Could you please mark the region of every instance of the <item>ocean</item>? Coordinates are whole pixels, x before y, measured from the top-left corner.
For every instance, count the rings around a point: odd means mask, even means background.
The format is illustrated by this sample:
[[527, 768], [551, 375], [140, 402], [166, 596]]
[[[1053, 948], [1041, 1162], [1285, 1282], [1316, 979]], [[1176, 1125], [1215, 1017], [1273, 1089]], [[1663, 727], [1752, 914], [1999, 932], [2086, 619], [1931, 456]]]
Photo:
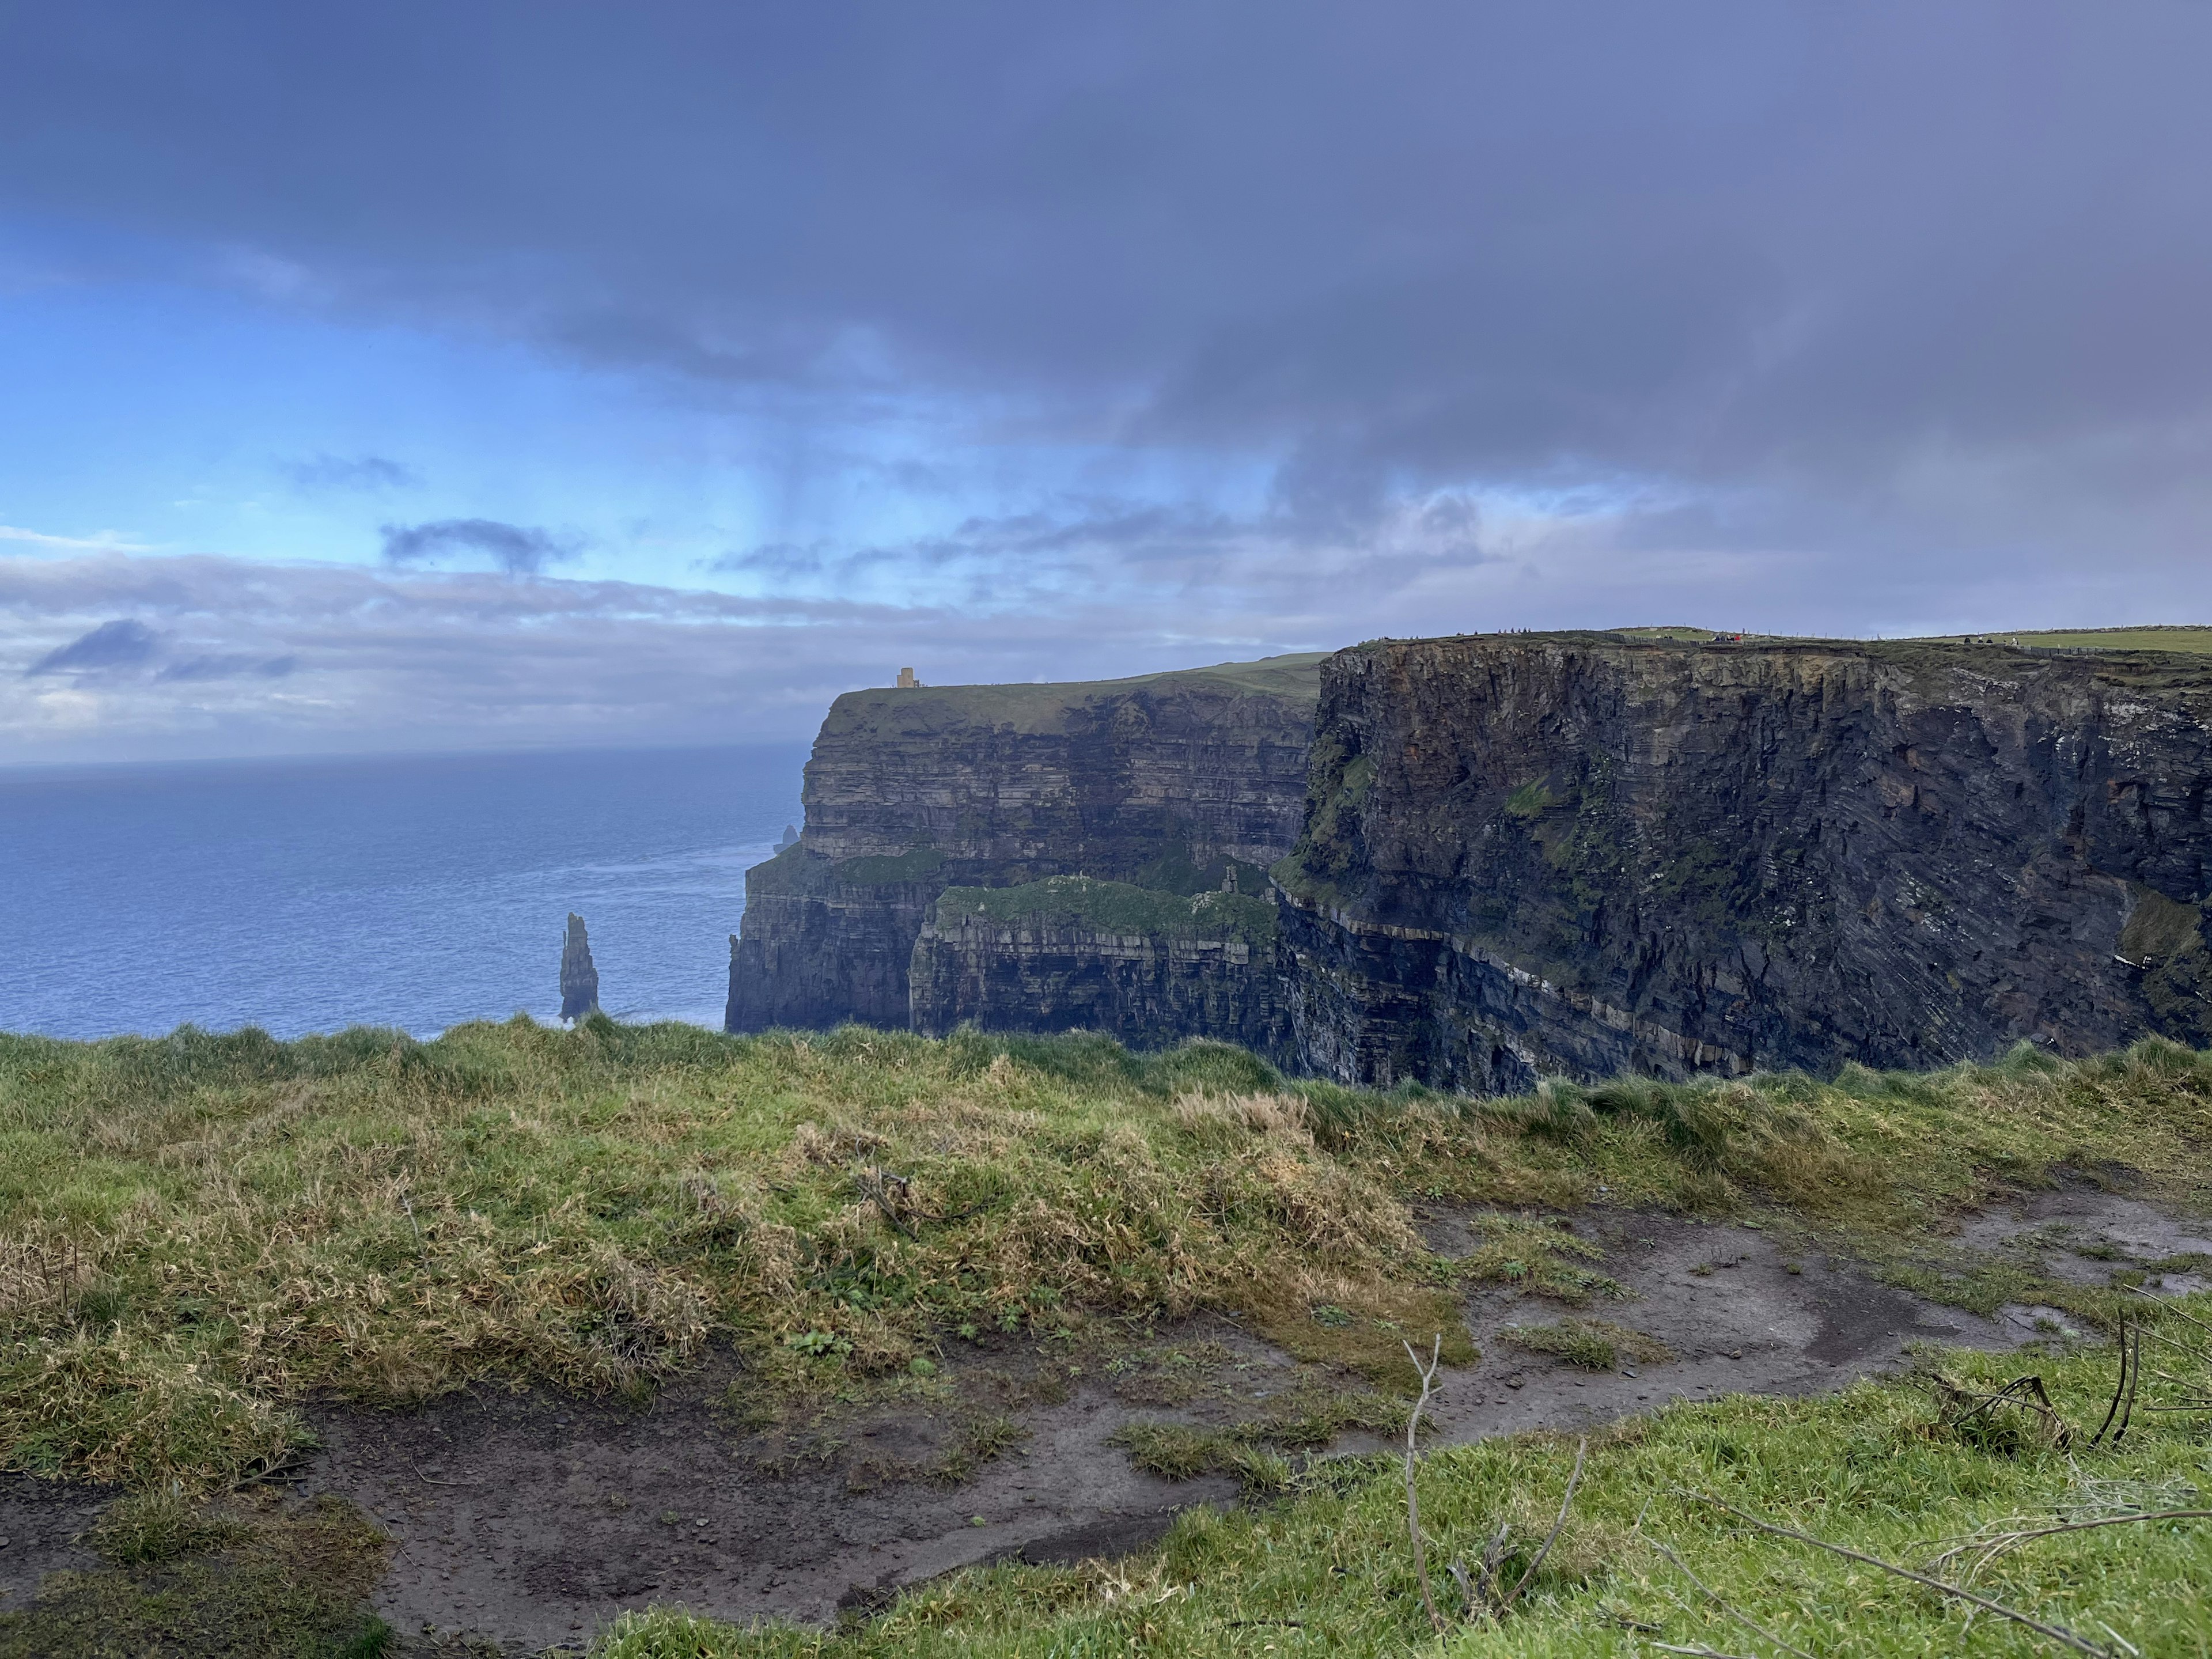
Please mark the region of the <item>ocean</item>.
[[569, 910], [586, 918], [606, 1012], [624, 1019], [672, 1018], [720, 1026], [731, 934], [742, 915], [743, 876], [799, 817], [801, 745], [0, 769], [0, 1030], [77, 1038], [257, 1025], [284, 1037], [359, 1024], [396, 1026], [425, 1037], [468, 1019], [556, 1018], [562, 939]]

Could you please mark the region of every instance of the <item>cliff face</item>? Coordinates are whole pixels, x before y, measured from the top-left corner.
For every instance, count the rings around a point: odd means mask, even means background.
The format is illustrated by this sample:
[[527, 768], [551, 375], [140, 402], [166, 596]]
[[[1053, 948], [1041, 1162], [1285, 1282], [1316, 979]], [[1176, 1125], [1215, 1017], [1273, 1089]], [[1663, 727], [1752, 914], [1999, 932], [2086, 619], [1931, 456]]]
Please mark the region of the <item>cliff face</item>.
[[[1289, 852], [1302, 824], [1319, 657], [1304, 656], [1091, 684], [890, 689], [847, 694], [831, 708], [805, 771], [805, 824], [799, 842], [748, 873], [745, 917], [733, 946], [726, 1024], [731, 1030], [830, 1026], [848, 1019], [903, 1028], [911, 1018], [909, 971], [916, 945], [947, 888], [1008, 888], [1079, 873], [1183, 896], [1218, 888], [1234, 868], [1247, 892], [1265, 885], [1261, 869]], [[932, 990], [927, 1016], [973, 1001]], [[1125, 1025], [1121, 1034], [1142, 1042], [1146, 1028]]]
[[2060, 657], [1989, 647], [1838, 643], [1692, 646], [1559, 635], [1384, 642], [1340, 653], [1325, 665], [1304, 838], [1279, 867], [1295, 1054], [1310, 1070], [1373, 1083], [1410, 1078], [1476, 1091], [1524, 1087], [1542, 1073], [1739, 1072], [1758, 1066], [1933, 1066], [2033, 1038], [2069, 1053], [2112, 1046], [2154, 1029], [2197, 1043], [2212, 1038], [2212, 950], [2206, 945], [2212, 676], [2189, 658], [2146, 652]]
[[1142, 1046], [1194, 1035], [1234, 1042], [1264, 1054], [1288, 1056], [1291, 1034], [1285, 981], [1277, 954], [1277, 909], [1273, 902], [1219, 891], [1184, 897], [1083, 877], [1064, 877], [1011, 889], [953, 889], [942, 895], [912, 954], [910, 1012], [915, 1030], [939, 1036], [971, 1019], [993, 1029], [1056, 1031], [1079, 1029], [1110, 1031]]

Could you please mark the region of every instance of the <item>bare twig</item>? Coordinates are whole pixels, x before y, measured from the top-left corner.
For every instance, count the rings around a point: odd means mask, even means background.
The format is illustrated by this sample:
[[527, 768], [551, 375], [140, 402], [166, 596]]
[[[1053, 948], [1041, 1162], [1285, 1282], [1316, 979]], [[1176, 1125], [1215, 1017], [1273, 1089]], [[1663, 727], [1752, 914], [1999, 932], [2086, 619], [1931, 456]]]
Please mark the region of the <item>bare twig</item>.
[[1559, 1514], [1550, 1532], [1527, 1569], [1499, 1601], [1498, 1611], [1501, 1617], [1532, 1579], [1545, 1560], [1564, 1527], [1583, 1468], [1588, 1443], [1585, 1438], [1578, 1442], [1577, 1453]]
[[1674, 1551], [1653, 1540], [1651, 1545], [1728, 1615], [1767, 1641], [1798, 1659], [1814, 1659], [1812, 1656], [1794, 1646], [1736, 1609], [1704, 1583]]
[[419, 1254], [424, 1265], [428, 1265], [427, 1243], [412, 1208], [410, 1196], [404, 1190], [401, 1194], [402, 1203], [417, 1241]]
[[2042, 1419], [2054, 1444], [2062, 1448], [2070, 1443], [2073, 1431], [2050, 1401], [2039, 1376], [2029, 1375], [2014, 1379], [1994, 1394], [1981, 1394], [1938, 1377], [1937, 1386], [1956, 1401], [1964, 1402], [1946, 1421], [1947, 1426], [1956, 1430], [1973, 1418], [1986, 1413], [1994, 1422], [1996, 1407], [2008, 1406], [2035, 1413]]
[[2001, 1534], [1958, 1545], [1933, 1559], [1928, 1565], [1933, 1568], [1978, 1549], [1983, 1549], [1966, 1574], [1969, 1579], [1998, 1556], [2041, 1538], [2117, 1525], [2192, 1519], [2212, 1519], [2212, 1510], [2191, 1509], [2115, 1516]]
[[1463, 1562], [1455, 1559], [1449, 1565], [1448, 1570], [1455, 1580], [1461, 1593], [1464, 1616], [1472, 1621], [1482, 1610], [1476, 1588]]
[[2048, 1624], [1966, 1589], [1799, 1530], [1767, 1522], [1708, 1494], [1685, 1490], [1684, 1495], [1722, 1510], [1760, 1531], [1800, 1541], [1838, 1556], [1863, 1563], [1971, 1604], [2017, 1623], [2095, 1659], [2112, 1659], [2110, 1650], [2098, 1646], [2064, 1627]]
[[1446, 1627], [1435, 1605], [1426, 1575], [1425, 1544], [1419, 1521], [1416, 1482], [1416, 1431], [1422, 1412], [1432, 1394], [1433, 1380], [1440, 1365], [1441, 1333], [1436, 1334], [1431, 1360], [1425, 1369], [1408, 1340], [1403, 1344], [1420, 1380], [1420, 1392], [1408, 1418], [1405, 1472], [1409, 1531], [1416, 1574], [1425, 1609], [1436, 1632], [1443, 1634]]
[[896, 1185], [903, 1198], [908, 1185], [908, 1178], [879, 1170], [855, 1171], [854, 1182], [862, 1195], [871, 1200], [880, 1212], [902, 1236], [913, 1241], [916, 1236], [890, 1200], [888, 1189]]
[[2117, 1342], [2118, 1366], [2114, 1394], [2105, 1420], [2089, 1443], [2093, 1448], [2103, 1443], [2107, 1432], [2119, 1419], [2123, 1402], [2128, 1395], [2133, 1375], [2134, 1364], [2130, 1338], [2131, 1322], [2123, 1318]]
[[854, 1179], [859, 1192], [872, 1201], [896, 1230], [911, 1240], [918, 1237], [906, 1218], [908, 1214], [933, 1224], [951, 1224], [980, 1213], [988, 1205], [979, 1202], [947, 1214], [925, 1210], [912, 1200], [911, 1177], [878, 1169], [855, 1170]]
[[464, 1481], [447, 1480], [429, 1476], [422, 1470], [410, 1454], [407, 1459], [419, 1479], [428, 1484], [461, 1488], [481, 1486], [483, 1483], [480, 1481]]
[[2197, 1325], [2209, 1331], [2212, 1331], [2212, 1323], [2198, 1319], [2172, 1302], [2137, 1285], [2130, 1285], [2129, 1289], [2187, 1322]]

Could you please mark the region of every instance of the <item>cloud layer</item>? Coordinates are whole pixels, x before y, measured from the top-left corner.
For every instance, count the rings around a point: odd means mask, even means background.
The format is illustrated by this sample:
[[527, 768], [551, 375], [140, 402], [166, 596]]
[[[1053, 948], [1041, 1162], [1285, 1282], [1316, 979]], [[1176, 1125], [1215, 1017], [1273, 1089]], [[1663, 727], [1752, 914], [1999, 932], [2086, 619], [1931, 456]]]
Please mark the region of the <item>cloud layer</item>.
[[[213, 15], [122, 0], [24, 11], [0, 60], [0, 283], [79, 296], [191, 293], [360, 345], [324, 382], [268, 394], [344, 409], [407, 338], [461, 342], [472, 374], [514, 377], [462, 419], [445, 369], [420, 368], [386, 414], [264, 447], [259, 466], [319, 514], [276, 537], [258, 497], [225, 521], [276, 562], [102, 559], [104, 506], [27, 519], [0, 459], [6, 547], [49, 562], [56, 587], [13, 572], [9, 696], [88, 732], [212, 731], [359, 733], [760, 731], [907, 659], [937, 678], [1105, 671], [1450, 629], [1680, 621], [1829, 633], [2212, 618], [2212, 9], [2179, 0], [2094, 9], [2050, 0], [1815, 6], [1736, 0], [1495, 6], [1285, 3], [782, 8], [231, 4]], [[173, 545], [228, 550], [184, 483]], [[38, 663], [131, 647], [125, 623], [153, 636], [138, 659]], [[192, 414], [233, 407], [212, 375]], [[307, 560], [382, 559], [340, 574]]]

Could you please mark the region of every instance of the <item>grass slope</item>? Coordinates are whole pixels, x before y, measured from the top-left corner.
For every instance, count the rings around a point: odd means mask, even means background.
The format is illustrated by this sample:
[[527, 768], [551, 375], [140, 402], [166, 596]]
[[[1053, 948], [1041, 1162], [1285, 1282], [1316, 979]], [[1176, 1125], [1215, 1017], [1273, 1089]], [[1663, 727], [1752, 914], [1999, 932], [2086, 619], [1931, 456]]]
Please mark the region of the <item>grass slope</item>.
[[[255, 1031], [85, 1044], [0, 1036], [0, 1462], [160, 1493], [218, 1492], [298, 1455], [311, 1396], [404, 1405], [483, 1380], [644, 1392], [721, 1340], [747, 1355], [748, 1412], [928, 1384], [931, 1354], [994, 1332], [1073, 1348], [1136, 1340], [1158, 1319], [1233, 1307], [1300, 1359], [1347, 1364], [1389, 1389], [1408, 1380], [1399, 1340], [1441, 1330], [1469, 1358], [1455, 1310], [1466, 1280], [1514, 1281], [1582, 1305], [1606, 1294], [1584, 1246], [1535, 1213], [1588, 1200], [1740, 1215], [1869, 1255], [1891, 1277], [1973, 1307], [2032, 1297], [2109, 1326], [2121, 1293], [2037, 1281], [2025, 1266], [1963, 1257], [1942, 1237], [1945, 1218], [2001, 1187], [2039, 1185], [2063, 1164], [2201, 1206], [2212, 1170], [2212, 1058], [2158, 1042], [2078, 1064], [2031, 1053], [1936, 1073], [1544, 1086], [1526, 1098], [1480, 1100], [1287, 1082], [1242, 1050], [1202, 1044], [1146, 1057], [1095, 1037], [926, 1039], [866, 1030], [738, 1038], [678, 1025], [627, 1027], [598, 1018], [569, 1032], [517, 1021], [460, 1027], [432, 1043], [367, 1029], [283, 1044]], [[1513, 1636], [1514, 1653], [1631, 1651], [1599, 1608], [1686, 1631], [1615, 1534], [1650, 1497], [1674, 1536], [1755, 1602], [1866, 1607], [1928, 1634], [1951, 1615], [1668, 1507], [1673, 1484], [1705, 1484], [1887, 1544], [2061, 1498], [2065, 1468], [1929, 1437], [1926, 1398], [1893, 1387], [1820, 1404], [1743, 1401], [1678, 1411], [1601, 1449], [1573, 1560], [1607, 1562], [1604, 1576], [1536, 1585], [1558, 1637]], [[1409, 1632], [1388, 1474], [1355, 1472], [1264, 1515], [1190, 1518], [1126, 1591], [1096, 1574], [973, 1574], [841, 1642], [885, 1652], [1121, 1650], [1151, 1626], [1167, 1651], [1252, 1651], [1323, 1639], [1346, 1652], [1403, 1645]], [[1536, 1440], [1444, 1453], [1430, 1464], [1441, 1562], [1510, 1503], [1556, 1503], [1559, 1448]], [[2185, 1544], [2093, 1535], [2063, 1551], [2074, 1594], [2128, 1599]], [[1262, 1489], [1291, 1484], [1257, 1430], [1249, 1442], [1132, 1448], [1151, 1460], [1239, 1468]], [[2153, 1419], [2110, 1476], [2161, 1480], [2203, 1453], [2179, 1416]], [[1436, 1257], [1410, 1224], [1416, 1199], [1496, 1206], [1467, 1256]], [[688, 1652], [666, 1620], [635, 1626], [608, 1653]], [[829, 1638], [708, 1632], [696, 1652], [769, 1650]], [[2203, 1629], [2197, 1593], [2170, 1586], [2154, 1600], [2176, 1631]], [[2103, 1360], [2058, 1358], [2049, 1371], [2078, 1398], [2094, 1391]]]

